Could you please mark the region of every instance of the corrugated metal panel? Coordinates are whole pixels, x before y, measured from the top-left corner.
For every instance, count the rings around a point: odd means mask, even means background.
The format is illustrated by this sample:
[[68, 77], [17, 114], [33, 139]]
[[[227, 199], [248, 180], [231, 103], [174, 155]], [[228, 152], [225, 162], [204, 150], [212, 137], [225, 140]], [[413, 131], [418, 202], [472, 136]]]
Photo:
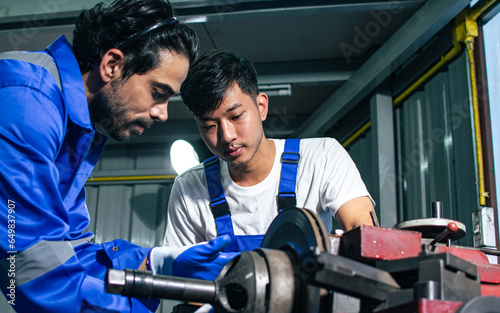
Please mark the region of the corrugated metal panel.
[[85, 187], [86, 195], [86, 202], [89, 213], [90, 222], [87, 231], [93, 232], [95, 235], [95, 225], [97, 218], [98, 197], [99, 195], [99, 187], [95, 186], [87, 186]]
[[132, 216], [130, 236], [130, 240], [134, 243], [146, 247], [151, 247], [161, 245], [165, 229], [167, 205], [168, 194], [170, 193], [170, 188], [157, 184], [143, 184], [134, 186], [134, 191], [131, 200]]
[[[171, 169], [169, 154], [170, 145], [164, 144], [152, 146], [148, 144], [148, 147], [142, 147], [136, 150], [136, 160], [135, 169], [143, 169], [160, 168]], [[174, 173], [173, 169], [171, 172]]]
[[462, 55], [449, 65], [448, 70], [437, 75], [424, 85], [424, 91], [417, 92], [407, 100], [397, 109], [396, 116], [398, 152], [399, 183], [402, 191], [399, 201], [403, 206], [399, 221], [420, 218], [430, 217], [430, 204], [434, 201], [442, 201], [444, 205], [443, 217], [460, 221], [466, 225], [469, 234], [457, 244], [472, 246], [472, 225], [471, 214], [479, 208], [478, 199], [474, 138], [471, 111], [470, 93], [468, 79], [468, 65], [466, 57]]
[[[97, 242], [104, 242], [118, 238], [127, 240], [142, 246], [151, 247], [162, 244], [166, 220], [166, 210], [171, 187], [173, 181], [158, 182], [130, 181], [122, 182], [91, 183], [86, 186], [87, 194], [87, 204], [92, 220], [88, 229], [95, 232]], [[106, 176], [141, 175], [149, 175], [154, 172], [163, 174], [173, 172], [168, 155], [169, 145], [164, 144], [134, 145], [130, 144], [124, 145], [107, 146], [92, 176], [100, 177], [104, 172]]]
[[458, 243], [465, 245], [473, 246], [472, 233], [472, 213], [479, 209], [477, 181], [477, 171], [473, 122], [470, 86], [468, 79], [468, 61], [465, 54], [449, 65], [450, 102], [451, 110], [450, 110], [453, 140], [454, 165], [456, 190], [455, 188], [456, 206], [452, 211], [452, 218], [460, 221], [467, 226], [468, 235]]
[[428, 185], [427, 180], [427, 176], [428, 162], [425, 150], [423, 117], [425, 113], [423, 104], [425, 99], [423, 92], [417, 92], [406, 101], [401, 109], [401, 124], [402, 128], [400, 131], [402, 135], [401, 148], [402, 154], [401, 159], [396, 162], [401, 162], [403, 172], [400, 175], [403, 185], [403, 200], [404, 220], [427, 217], [427, 205], [428, 201], [427, 192]]
[[[371, 143], [372, 131], [367, 131], [364, 136], [355, 142], [350, 146], [348, 151], [350, 155], [357, 167], [366, 186], [368, 190], [372, 195], [374, 194], [373, 189], [374, 186], [373, 181], [373, 162], [371, 157], [372, 153], [372, 147]], [[378, 201], [378, 198], [373, 200]]]
[[136, 153], [132, 146], [128, 145], [108, 145], [103, 152], [100, 161], [100, 167], [95, 169], [102, 170], [116, 170], [131, 169], [135, 169]]
[[92, 220], [88, 230], [93, 231], [96, 236], [96, 242], [104, 242], [119, 238], [127, 240], [142, 246], [151, 247], [162, 243], [165, 228], [168, 199], [172, 183], [168, 181], [164, 183], [150, 183], [138, 182], [134, 184], [127, 182], [126, 185], [114, 184], [107, 184], [87, 186], [87, 205]]
[[96, 237], [95, 241], [101, 243], [117, 239], [121, 239], [130, 240], [131, 220], [131, 201], [133, 193], [133, 186], [110, 185], [112, 186], [104, 185], [99, 187], [99, 195], [97, 203], [96, 229], [95, 233]]
[[[452, 217], [451, 209], [455, 206], [452, 150], [453, 140], [451, 132], [450, 114], [449, 91], [448, 73], [443, 73], [439, 74], [425, 85], [425, 132], [424, 142], [428, 159], [429, 189], [429, 202], [439, 201], [443, 203], [443, 217]], [[427, 214], [429, 218], [431, 214], [429, 204]]]
[[94, 170], [93, 175], [98, 175], [100, 171], [116, 171], [120, 170], [124, 171], [129, 170], [149, 170], [156, 169], [160, 170], [162, 174], [176, 174], [171, 164], [169, 154], [170, 144], [166, 143], [151, 143], [149, 144], [118, 144], [106, 146], [101, 157]]

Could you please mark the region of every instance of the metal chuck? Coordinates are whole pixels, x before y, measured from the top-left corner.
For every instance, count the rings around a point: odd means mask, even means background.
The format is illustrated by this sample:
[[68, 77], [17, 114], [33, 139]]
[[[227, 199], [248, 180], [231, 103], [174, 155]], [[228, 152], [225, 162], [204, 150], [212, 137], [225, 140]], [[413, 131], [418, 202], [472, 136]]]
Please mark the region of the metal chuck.
[[243, 252], [225, 266], [215, 281], [209, 281], [168, 276], [156, 275], [146, 272], [128, 269], [124, 271], [110, 269], [107, 274], [106, 281], [106, 292], [114, 293], [137, 298], [156, 298], [195, 302], [208, 303], [212, 304], [217, 312], [262, 313], [288, 313], [292, 311], [295, 286], [292, 264], [286, 252], [275, 250], [258, 249], [254, 251]]

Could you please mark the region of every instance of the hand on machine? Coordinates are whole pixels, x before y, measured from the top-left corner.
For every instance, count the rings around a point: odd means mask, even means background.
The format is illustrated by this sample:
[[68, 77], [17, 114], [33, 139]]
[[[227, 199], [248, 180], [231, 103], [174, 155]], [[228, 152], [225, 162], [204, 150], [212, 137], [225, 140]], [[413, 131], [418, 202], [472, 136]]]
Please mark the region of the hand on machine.
[[226, 252], [221, 251], [231, 242], [231, 238], [227, 235], [215, 238], [207, 243], [179, 248], [165, 247], [157, 247], [152, 249], [149, 255], [149, 264], [152, 274], [169, 275], [207, 280], [211, 280], [215, 279], [222, 269], [231, 259], [235, 257], [238, 253]]

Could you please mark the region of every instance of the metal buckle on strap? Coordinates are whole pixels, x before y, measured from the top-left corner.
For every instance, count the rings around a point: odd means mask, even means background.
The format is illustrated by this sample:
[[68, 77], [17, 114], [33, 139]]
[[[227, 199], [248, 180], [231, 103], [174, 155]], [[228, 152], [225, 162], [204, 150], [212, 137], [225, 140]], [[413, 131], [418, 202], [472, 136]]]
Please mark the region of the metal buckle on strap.
[[212, 213], [215, 219], [216, 218], [229, 214], [230, 215], [231, 213], [228, 205], [226, 201], [222, 201], [224, 202], [219, 202], [216, 204], [211, 204], [212, 212]]
[[285, 194], [283, 193], [277, 196], [277, 203], [278, 211], [290, 208], [296, 208], [296, 204], [297, 204], [296, 200], [295, 193], [285, 193], [293, 196], [282, 196]]
[[203, 163], [204, 165], [204, 167], [209, 167], [218, 162], [218, 157], [212, 157], [212, 159], [208, 159]]
[[[291, 152], [283, 152], [282, 156], [281, 157], [281, 161], [284, 163], [294, 164], [298, 164], [300, 160], [300, 155], [299, 153]], [[285, 155], [291, 155], [292, 159], [285, 159]], [[296, 157], [294, 157], [295, 155]], [[296, 160], [294, 159], [296, 158]]]

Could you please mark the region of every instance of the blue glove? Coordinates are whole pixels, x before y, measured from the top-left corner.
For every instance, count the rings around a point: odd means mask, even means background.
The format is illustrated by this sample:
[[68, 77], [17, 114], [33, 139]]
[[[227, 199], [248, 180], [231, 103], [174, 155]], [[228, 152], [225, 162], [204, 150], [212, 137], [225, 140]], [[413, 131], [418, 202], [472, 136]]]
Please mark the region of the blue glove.
[[223, 235], [212, 240], [205, 244], [196, 245], [184, 251], [173, 261], [172, 268], [172, 272], [174, 276], [180, 276], [190, 278], [209, 280], [215, 280], [222, 269], [229, 261], [239, 254], [239, 252], [221, 252], [231, 241], [230, 235]]

